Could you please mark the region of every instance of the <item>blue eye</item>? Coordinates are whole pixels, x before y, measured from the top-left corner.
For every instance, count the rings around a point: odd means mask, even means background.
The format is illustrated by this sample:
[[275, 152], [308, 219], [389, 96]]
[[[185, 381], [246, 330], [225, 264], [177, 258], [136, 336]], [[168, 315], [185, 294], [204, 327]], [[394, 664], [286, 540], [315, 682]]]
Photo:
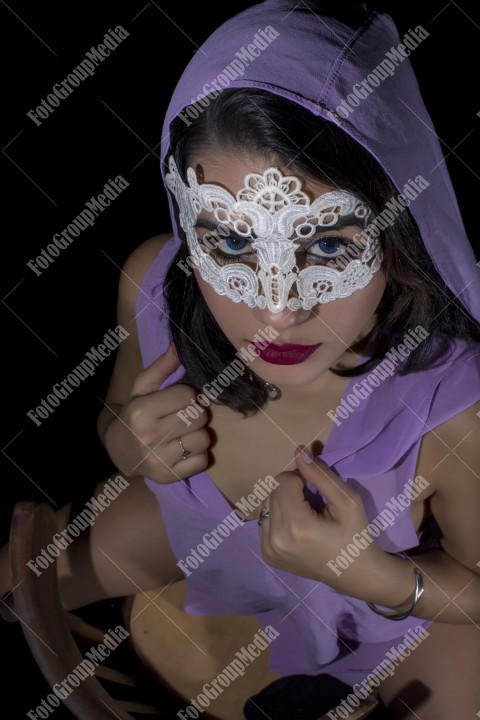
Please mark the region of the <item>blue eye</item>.
[[327, 240], [323, 240], [318, 243], [319, 248], [324, 252], [331, 254], [338, 251], [340, 243], [337, 241]]
[[[208, 240], [209, 254], [214, 257], [219, 263], [224, 264], [228, 262], [257, 262], [256, 254], [251, 247], [251, 242], [248, 238], [244, 238], [233, 233], [229, 235], [221, 237], [212, 235], [204, 236], [204, 241]], [[304, 250], [308, 259], [309, 256], [311, 262], [340, 257], [345, 251], [350, 242], [338, 236], [327, 236], [315, 240], [309, 247]]]
[[[338, 257], [345, 252], [345, 248], [348, 243], [341, 238], [335, 237], [324, 237], [314, 242], [308, 249], [308, 253], [321, 258]], [[315, 252], [316, 249], [319, 252]]]
[[198, 237], [200, 243], [211, 257], [215, 258], [218, 263], [223, 264], [245, 260], [246, 256], [251, 256], [255, 257], [253, 250], [249, 248], [250, 242], [250, 238], [245, 238], [233, 232], [227, 235], [225, 234], [220, 235], [214, 232], [210, 232], [202, 236]]
[[231, 254], [227, 251], [230, 251], [232, 255], [243, 250], [249, 243], [247, 239], [239, 237], [230, 235], [219, 240], [218, 245], [219, 249], [227, 254]]

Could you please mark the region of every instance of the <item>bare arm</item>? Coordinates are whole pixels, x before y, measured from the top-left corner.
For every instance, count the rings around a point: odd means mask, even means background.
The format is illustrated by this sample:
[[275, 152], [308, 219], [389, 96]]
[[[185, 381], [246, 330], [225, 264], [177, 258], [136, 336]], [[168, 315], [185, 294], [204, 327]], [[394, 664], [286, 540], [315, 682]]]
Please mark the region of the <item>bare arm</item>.
[[434, 549], [415, 555], [409, 561], [389, 556], [390, 569], [388, 581], [378, 588], [376, 601], [392, 607], [396, 598], [403, 597], [407, 598], [412, 588], [412, 577], [413, 563], [423, 572], [425, 591], [414, 611], [416, 616], [448, 623], [470, 624], [480, 622], [480, 526], [478, 520], [480, 501], [480, 426], [477, 414], [480, 410], [480, 401], [427, 434], [424, 439], [438, 459], [434, 466], [418, 467], [419, 472], [436, 485], [431, 501], [431, 510], [441, 529], [441, 550]]
[[[261, 526], [262, 553], [267, 563], [283, 570], [324, 582], [340, 593], [399, 611], [409, 609], [413, 598], [415, 565], [422, 571], [425, 590], [415, 607], [414, 616], [440, 622], [466, 625], [480, 623], [480, 529], [478, 521], [478, 509], [480, 505], [480, 432], [477, 414], [480, 410], [480, 401], [425, 435], [422, 442], [422, 451], [428, 446], [432, 452], [424, 453], [417, 467], [417, 475], [427, 479], [433, 490], [430, 496], [431, 510], [441, 530], [440, 549], [432, 549], [412, 555], [406, 559], [386, 552], [376, 543], [368, 528], [369, 523], [360, 494], [346, 483], [320, 459], [304, 459], [300, 450], [295, 453], [302, 480], [297, 473], [287, 471], [275, 476], [279, 484], [264, 503], [270, 517]], [[304, 499], [303, 483], [306, 479], [326, 498], [327, 504], [319, 514]]]
[[[62, 601], [66, 609], [73, 609], [102, 599], [128, 595], [164, 586], [184, 577], [177, 565], [169, 544], [161, 513], [158, 504], [145, 484], [143, 478], [134, 478], [128, 481], [130, 485], [98, 516], [90, 529], [84, 533], [65, 551], [61, 553], [57, 561]], [[71, 519], [69, 515], [70, 509], [69, 504], [57, 512], [57, 532], [66, 528]], [[102, 491], [104, 483], [100, 483], [95, 490], [95, 496]]]

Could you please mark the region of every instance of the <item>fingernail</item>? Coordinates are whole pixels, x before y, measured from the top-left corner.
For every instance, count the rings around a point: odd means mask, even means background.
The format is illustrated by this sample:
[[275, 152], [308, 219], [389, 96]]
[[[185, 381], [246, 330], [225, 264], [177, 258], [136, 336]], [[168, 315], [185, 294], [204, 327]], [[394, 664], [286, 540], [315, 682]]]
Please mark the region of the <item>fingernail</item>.
[[306, 463], [310, 464], [314, 462], [314, 460], [313, 456], [311, 452], [307, 446], [300, 446], [299, 448], [302, 456]]

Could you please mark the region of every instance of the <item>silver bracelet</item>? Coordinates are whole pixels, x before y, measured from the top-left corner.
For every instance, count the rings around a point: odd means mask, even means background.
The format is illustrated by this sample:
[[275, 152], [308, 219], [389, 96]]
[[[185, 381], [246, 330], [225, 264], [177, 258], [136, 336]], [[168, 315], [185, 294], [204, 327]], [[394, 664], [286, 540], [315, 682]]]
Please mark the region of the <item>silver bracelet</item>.
[[420, 571], [416, 568], [414, 568], [415, 576], [415, 591], [412, 604], [406, 611], [386, 611], [378, 609], [373, 603], [367, 602], [368, 607], [377, 614], [391, 620], [401, 620], [405, 619], [411, 615], [413, 611], [424, 591], [423, 577]]

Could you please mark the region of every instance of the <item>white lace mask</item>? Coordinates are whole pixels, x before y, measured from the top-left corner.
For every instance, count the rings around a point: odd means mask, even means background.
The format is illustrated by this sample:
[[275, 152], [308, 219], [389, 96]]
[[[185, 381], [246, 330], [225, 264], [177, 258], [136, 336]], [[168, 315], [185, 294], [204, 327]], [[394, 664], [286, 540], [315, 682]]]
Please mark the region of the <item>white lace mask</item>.
[[[269, 168], [263, 174], [251, 173], [244, 177], [244, 186], [235, 196], [217, 184], [198, 183], [195, 171], [189, 167], [187, 171], [188, 187], [183, 181], [171, 155], [165, 182], [177, 201], [181, 226], [185, 233], [193, 262], [206, 282], [210, 284], [219, 295], [224, 295], [236, 302], [244, 301], [249, 307], [267, 308], [276, 314], [287, 307], [292, 310], [309, 309], [319, 303], [325, 303], [348, 296], [367, 285], [380, 266], [383, 257], [378, 239], [366, 237], [360, 246], [339, 237], [333, 238], [335, 244], [340, 245], [347, 252], [340, 265], [335, 266], [336, 257], [328, 254], [313, 256], [316, 262], [329, 262], [329, 266], [316, 264], [299, 269], [296, 260], [295, 250], [306, 245], [304, 241], [315, 236], [323, 229], [335, 226], [341, 217], [353, 216], [349, 225], [365, 226], [371, 213], [362, 201], [346, 191], [332, 191], [318, 197], [311, 204], [307, 195], [301, 191], [301, 183], [295, 176], [284, 176], [277, 168]], [[211, 212], [214, 220], [222, 229], [223, 239], [231, 231], [231, 237], [250, 245], [252, 253], [232, 253], [225, 259], [225, 250], [222, 251], [222, 265], [214, 258], [219, 256], [218, 251], [205, 249], [204, 239], [199, 240], [196, 227], [201, 210]], [[248, 257], [256, 253], [252, 267], [237, 260], [243, 255]], [[348, 247], [355, 246], [356, 254], [348, 253]], [[296, 296], [288, 297], [295, 283]], [[318, 247], [321, 236], [311, 243]]]

